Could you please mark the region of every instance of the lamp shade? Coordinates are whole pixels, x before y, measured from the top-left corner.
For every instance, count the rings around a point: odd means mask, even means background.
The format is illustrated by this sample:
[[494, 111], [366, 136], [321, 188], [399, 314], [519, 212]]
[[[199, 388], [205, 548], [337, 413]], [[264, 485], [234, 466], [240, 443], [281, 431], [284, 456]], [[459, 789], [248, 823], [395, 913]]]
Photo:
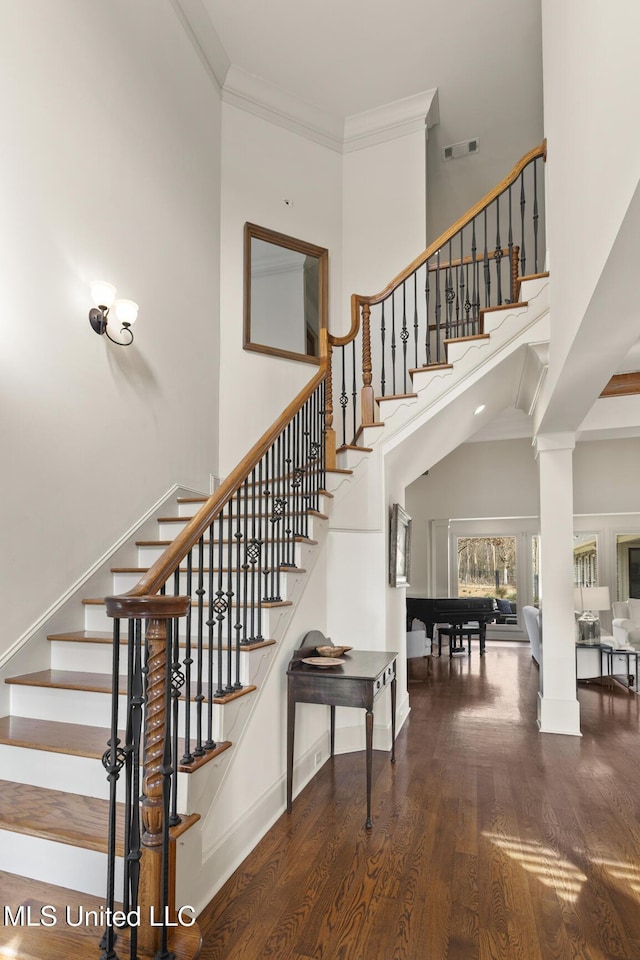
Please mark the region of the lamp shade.
[[585, 610], [596, 611], [608, 610], [611, 606], [609, 590], [608, 586], [582, 587], [582, 600], [581, 609]]
[[137, 317], [138, 311], [138, 304], [131, 300], [125, 299], [120, 299], [115, 302], [115, 311], [117, 318], [121, 323], [130, 325], [134, 323]]
[[93, 281], [90, 288], [93, 301], [96, 306], [110, 308], [114, 302], [116, 295], [116, 288], [110, 283], [103, 281]]

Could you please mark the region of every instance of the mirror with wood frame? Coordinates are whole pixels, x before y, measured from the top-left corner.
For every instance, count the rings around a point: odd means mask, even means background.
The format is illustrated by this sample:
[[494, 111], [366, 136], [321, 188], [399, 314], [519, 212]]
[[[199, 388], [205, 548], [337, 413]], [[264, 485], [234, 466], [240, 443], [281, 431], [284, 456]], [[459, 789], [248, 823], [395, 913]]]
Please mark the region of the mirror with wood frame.
[[244, 349], [281, 357], [313, 363], [320, 363], [320, 329], [327, 327], [328, 249], [246, 222], [244, 237]]

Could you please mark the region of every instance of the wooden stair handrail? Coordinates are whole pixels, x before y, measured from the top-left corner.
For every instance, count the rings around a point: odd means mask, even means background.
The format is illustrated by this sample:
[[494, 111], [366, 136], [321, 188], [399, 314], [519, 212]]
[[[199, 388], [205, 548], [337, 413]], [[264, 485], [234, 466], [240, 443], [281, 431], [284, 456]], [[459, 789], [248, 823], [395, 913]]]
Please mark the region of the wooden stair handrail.
[[[343, 346], [355, 339], [360, 329], [360, 308], [365, 304], [376, 304], [387, 298], [394, 290], [456, 235], [460, 229], [466, 226], [503, 192], [516, 181], [518, 176], [531, 161], [541, 157], [546, 161], [547, 142], [545, 138], [541, 144], [531, 150], [520, 159], [505, 178], [472, 207], [417, 257], [378, 294], [370, 296], [351, 294], [351, 323], [349, 331], [340, 337], [329, 334], [329, 342], [332, 347]], [[445, 269], [450, 264], [444, 263], [440, 269]], [[482, 263], [482, 258], [478, 257], [478, 262]], [[490, 252], [489, 257], [493, 258], [494, 254]]]
[[[541, 144], [531, 150], [520, 159], [505, 178], [436, 239], [379, 293], [372, 296], [352, 295], [352, 309], [355, 304], [370, 304], [378, 303], [385, 299], [404, 281], [443, 247], [462, 229], [466, 226], [510, 186], [514, 183], [517, 178], [527, 165], [534, 160], [541, 157], [546, 161], [546, 138]], [[482, 262], [482, 257], [478, 257], [478, 262]], [[354, 324], [352, 315], [352, 330]]]
[[212, 522], [238, 490], [250, 473], [280, 434], [326, 377], [328, 350], [328, 331], [322, 328], [320, 369], [297, 395], [204, 504], [135, 586], [123, 596], [128, 597], [138, 597], [157, 593], [205, 532]]

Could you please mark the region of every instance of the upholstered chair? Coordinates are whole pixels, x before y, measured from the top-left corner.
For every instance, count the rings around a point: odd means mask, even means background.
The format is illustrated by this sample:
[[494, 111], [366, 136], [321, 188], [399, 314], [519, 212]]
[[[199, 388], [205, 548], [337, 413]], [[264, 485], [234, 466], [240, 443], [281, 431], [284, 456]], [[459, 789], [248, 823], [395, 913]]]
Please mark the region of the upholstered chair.
[[640, 650], [640, 599], [632, 598], [626, 601], [612, 602], [613, 619], [612, 624], [612, 632], [617, 647], [628, 645]]
[[541, 650], [540, 627], [540, 613], [539, 609], [533, 606], [524, 606], [522, 610], [524, 621], [531, 647], [531, 657], [539, 664], [540, 662]]

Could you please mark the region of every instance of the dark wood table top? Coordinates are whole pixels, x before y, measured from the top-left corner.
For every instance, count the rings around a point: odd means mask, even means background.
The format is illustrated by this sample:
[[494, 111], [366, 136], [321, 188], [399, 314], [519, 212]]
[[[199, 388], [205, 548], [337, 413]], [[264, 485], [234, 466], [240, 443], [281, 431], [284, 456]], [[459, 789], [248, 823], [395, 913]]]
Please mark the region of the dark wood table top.
[[398, 653], [389, 651], [372, 651], [352, 650], [341, 655], [340, 659], [344, 660], [343, 664], [330, 667], [318, 667], [303, 663], [301, 659], [316, 657], [315, 648], [295, 650], [294, 657], [289, 664], [287, 674], [300, 671], [307, 673], [335, 678], [373, 680], [392, 662], [397, 658]]

